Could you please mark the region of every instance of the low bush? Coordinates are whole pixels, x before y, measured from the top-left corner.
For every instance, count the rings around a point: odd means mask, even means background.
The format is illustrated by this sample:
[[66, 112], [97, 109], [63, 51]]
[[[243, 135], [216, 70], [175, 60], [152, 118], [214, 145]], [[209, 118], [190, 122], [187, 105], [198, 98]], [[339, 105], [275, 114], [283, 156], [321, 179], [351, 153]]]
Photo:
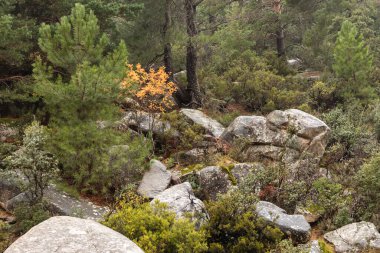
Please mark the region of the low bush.
[[380, 202], [375, 200], [380, 200], [380, 153], [373, 156], [370, 160], [365, 163], [357, 174], [355, 180], [355, 188], [358, 195], [358, 200], [357, 213], [360, 218], [366, 220], [370, 221], [374, 223], [380, 228]]
[[240, 191], [235, 191], [228, 194], [220, 196], [218, 200], [207, 204], [207, 209], [211, 218], [205, 226], [208, 234], [208, 240], [210, 247], [210, 252], [266, 252], [274, 246], [276, 242], [280, 241], [283, 235], [281, 231], [277, 228], [267, 225], [267, 223], [257, 217], [254, 212], [257, 199], [253, 194], [244, 194]]
[[207, 247], [205, 230], [196, 230], [194, 223], [187, 218], [176, 219], [176, 215], [167, 208], [166, 204], [156, 202], [152, 207], [150, 203], [146, 203], [139, 197], [130, 195], [119, 202], [115, 213], [110, 216], [103, 224], [119, 232], [132, 240], [147, 253], [173, 253], [178, 252], [189, 253], [206, 252]]
[[25, 233], [30, 229], [36, 225], [51, 217], [51, 215], [47, 208], [46, 204], [42, 202], [40, 202], [32, 205], [26, 204], [21, 204], [16, 207], [14, 211], [14, 213], [17, 218], [17, 222], [14, 226], [14, 230], [16, 234], [21, 235]]

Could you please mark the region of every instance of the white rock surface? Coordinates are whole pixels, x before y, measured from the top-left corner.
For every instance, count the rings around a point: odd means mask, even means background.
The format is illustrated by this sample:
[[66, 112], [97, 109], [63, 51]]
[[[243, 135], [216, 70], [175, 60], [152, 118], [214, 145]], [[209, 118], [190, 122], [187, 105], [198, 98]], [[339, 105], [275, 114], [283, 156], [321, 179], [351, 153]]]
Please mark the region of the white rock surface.
[[41, 223], [34, 227], [14, 242], [4, 253], [93, 253], [144, 253], [134, 242], [117, 232], [94, 221], [64, 216], [57, 216], [49, 219]]
[[157, 201], [167, 204], [170, 209], [175, 212], [178, 218], [183, 217], [186, 213], [190, 213], [196, 215], [207, 216], [205, 209], [204, 203], [202, 201], [195, 197], [191, 186], [189, 182], [184, 183], [173, 186], [159, 194], [150, 202], [153, 204]]
[[292, 215], [286, 214], [285, 210], [269, 202], [263, 201], [259, 201], [256, 205], [256, 211], [259, 217], [260, 217], [267, 221], [272, 223], [277, 226], [285, 233], [291, 235], [292, 239], [298, 242], [307, 242], [310, 237], [311, 227], [304, 217], [301, 215]]
[[374, 224], [368, 222], [364, 222], [353, 223], [342, 227], [338, 229], [331, 232], [325, 234], [324, 237], [327, 241], [333, 244], [337, 253], [350, 252], [362, 252], [363, 249], [368, 248], [379, 251], [380, 253], [380, 234], [377, 230]]
[[171, 179], [171, 172], [167, 171], [166, 166], [157, 160], [152, 160], [150, 164], [150, 170], [145, 173], [137, 191], [141, 195], [149, 198], [153, 198], [157, 195], [165, 190], [169, 186]]
[[213, 135], [214, 137], [219, 138], [222, 134], [225, 129], [222, 124], [221, 124], [217, 121], [211, 118], [206, 115], [201, 111], [193, 109], [181, 109], [181, 113], [183, 114], [190, 119], [196, 124], [200, 125]]

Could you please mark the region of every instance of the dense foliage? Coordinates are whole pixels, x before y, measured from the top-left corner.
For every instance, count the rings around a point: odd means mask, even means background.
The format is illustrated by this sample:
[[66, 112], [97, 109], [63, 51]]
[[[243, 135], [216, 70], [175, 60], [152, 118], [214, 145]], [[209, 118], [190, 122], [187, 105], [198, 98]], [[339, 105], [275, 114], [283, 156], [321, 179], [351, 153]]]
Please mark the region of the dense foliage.
[[193, 222], [186, 218], [176, 219], [176, 214], [168, 209], [167, 204], [157, 203], [151, 205], [148, 203], [143, 203], [143, 200], [130, 192], [125, 199], [121, 200], [118, 204], [116, 212], [109, 217], [104, 224], [123, 234], [135, 242], [146, 252], [150, 253], [169, 252], [181, 252], [185, 253], [190, 252], [206, 252], [207, 248], [206, 239], [206, 234], [204, 230], [196, 230]]
[[[147, 252], [303, 252], [276, 228], [269, 226], [254, 215], [255, 204], [259, 199], [272, 202], [290, 213], [305, 210], [318, 217], [313, 225], [316, 230], [325, 232], [356, 221], [369, 221], [380, 227], [379, 185], [380, 169], [380, 5], [378, 0], [272, 0], [268, 1], [220, 0], [2, 0], [0, 4], [0, 138], [0, 170], [20, 173], [27, 178], [27, 185], [33, 196], [32, 207], [19, 206], [15, 211], [18, 221], [13, 227], [0, 223], [0, 239], [10, 241], [11, 234], [19, 235], [50, 215], [42, 201], [43, 191], [52, 179], [75, 192], [78, 199], [84, 195], [116, 208], [104, 223], [133, 240]], [[274, 110], [300, 109], [323, 120], [331, 129], [324, 154], [319, 164], [307, 160], [296, 177], [282, 164], [267, 167], [245, 176], [244, 183], [239, 189], [206, 204], [211, 219], [198, 231], [190, 219], [177, 219], [167, 206], [159, 203], [151, 205], [145, 200], [123, 193], [136, 189], [152, 158], [161, 160], [173, 171], [172, 183], [178, 183], [177, 172], [192, 184], [198, 197], [204, 197], [196, 172], [208, 165], [220, 165], [234, 186], [238, 180], [230, 171], [231, 166], [241, 161], [242, 152], [247, 144], [243, 137], [232, 144], [211, 136], [202, 127], [195, 125], [177, 110], [184, 107], [198, 108], [227, 127], [239, 115], [264, 115]], [[138, 129], [139, 122], [129, 125], [125, 121], [126, 111], [141, 112], [149, 116], [144, 130]], [[159, 120], [169, 123], [159, 130], [154, 126]], [[120, 196], [128, 197], [117, 201]]]

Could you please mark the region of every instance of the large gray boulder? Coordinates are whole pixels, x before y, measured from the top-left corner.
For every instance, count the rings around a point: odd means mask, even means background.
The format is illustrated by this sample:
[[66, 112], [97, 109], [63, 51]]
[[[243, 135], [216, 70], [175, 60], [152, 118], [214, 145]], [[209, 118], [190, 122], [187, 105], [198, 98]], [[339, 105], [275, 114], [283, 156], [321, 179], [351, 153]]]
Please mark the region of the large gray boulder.
[[237, 163], [239, 164], [234, 164], [232, 168], [231, 169], [231, 173], [235, 179], [237, 183], [238, 184], [242, 183], [248, 175], [252, 174], [253, 173], [257, 173], [257, 172], [265, 170], [265, 167], [260, 163]]
[[94, 221], [77, 218], [62, 216], [57, 216], [49, 219], [41, 223], [34, 227], [14, 242], [4, 253], [50, 253], [54, 252], [59, 253], [103, 253], [107, 252], [111, 253], [143, 253], [143, 251], [133, 242], [119, 233]]
[[0, 142], [5, 142], [12, 141], [16, 138], [19, 133], [19, 130], [16, 128], [11, 127], [5, 124], [0, 124]]
[[137, 191], [139, 194], [145, 197], [152, 198], [156, 197], [159, 193], [163, 192], [169, 185], [171, 181], [171, 173], [167, 170], [166, 166], [157, 160], [152, 160], [150, 164], [150, 170], [145, 173]]
[[184, 115], [196, 124], [197, 124], [203, 127], [207, 132], [211, 134], [215, 137], [218, 138], [221, 136], [225, 129], [219, 122], [211, 118], [206, 115], [201, 111], [193, 109], [181, 109], [181, 113]]
[[77, 199], [69, 195], [64, 192], [58, 190], [54, 185], [50, 185], [44, 192], [44, 198], [49, 205], [51, 210], [55, 213], [60, 215], [78, 217], [91, 220], [98, 221], [103, 220], [104, 215], [109, 212], [108, 207], [98, 205], [94, 203], [89, 200], [81, 198]]
[[210, 166], [204, 168], [198, 172], [199, 178], [200, 188], [202, 192], [206, 199], [216, 200], [218, 195], [219, 194], [223, 194], [227, 192], [231, 188], [232, 184], [231, 180], [229, 178], [228, 174], [224, 171], [223, 171], [221, 167], [217, 166]]
[[293, 174], [296, 175], [299, 169], [318, 164], [324, 153], [330, 131], [330, 129], [324, 122], [309, 114], [296, 109], [291, 109], [284, 111], [275, 110], [265, 117], [261, 116], [241, 116], [236, 118], [225, 130], [221, 136], [222, 139], [232, 144], [237, 140], [242, 140], [242, 143], [235, 145], [240, 145], [240, 149], [239, 160], [245, 162], [262, 162], [266, 164], [284, 164], [291, 169]]
[[380, 234], [377, 230], [374, 224], [368, 222], [364, 222], [353, 223], [342, 227], [338, 229], [328, 233], [324, 235], [325, 240], [333, 244], [337, 253], [350, 252], [361, 252], [365, 249], [377, 250], [373, 252], [380, 252]]
[[263, 201], [259, 201], [256, 205], [256, 212], [258, 216], [262, 218], [266, 221], [271, 223], [281, 229], [281, 231], [290, 236], [293, 240], [297, 242], [304, 243], [308, 241], [310, 237], [311, 230], [311, 226], [309, 224], [302, 215], [292, 215], [286, 214], [286, 211], [275, 205], [269, 202]]
[[187, 182], [180, 184], [176, 185], [169, 188], [164, 191], [156, 196], [151, 202], [152, 206], [156, 201], [168, 204], [169, 209], [175, 212], [178, 219], [179, 218], [184, 217], [187, 212], [193, 215], [201, 221], [208, 216], [207, 212], [206, 212], [204, 203], [202, 201], [195, 197], [191, 186], [189, 182]]
[[5, 205], [6, 202], [18, 195], [22, 192], [19, 186], [18, 182], [16, 182], [16, 180], [6, 177], [5, 176], [1, 174], [0, 177], [0, 205]]
[[[60, 215], [78, 217], [97, 221], [102, 220], [104, 216], [110, 210], [106, 207], [100, 206], [91, 202], [91, 201], [82, 198], [78, 199], [71, 196], [63, 192], [56, 189], [55, 185], [51, 184], [44, 191], [44, 200], [48, 205], [49, 209], [54, 213]], [[4, 203], [3, 208], [8, 211], [12, 212], [18, 205], [23, 204], [28, 204], [31, 198], [28, 192], [22, 192]]]
[[162, 134], [170, 131], [171, 127], [169, 123], [165, 122], [160, 119], [160, 115], [156, 113], [149, 113], [142, 111], [129, 111], [124, 114], [124, 116], [121, 121], [116, 123], [118, 130], [128, 130], [129, 128], [146, 133], [151, 131], [155, 134]]

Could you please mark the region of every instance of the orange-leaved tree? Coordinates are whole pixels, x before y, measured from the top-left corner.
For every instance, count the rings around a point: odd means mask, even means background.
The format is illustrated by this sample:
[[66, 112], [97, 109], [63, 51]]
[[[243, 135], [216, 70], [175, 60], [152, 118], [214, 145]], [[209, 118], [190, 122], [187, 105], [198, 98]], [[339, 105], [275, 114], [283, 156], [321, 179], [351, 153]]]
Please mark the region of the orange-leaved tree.
[[121, 86], [122, 90], [132, 97], [146, 110], [151, 113], [160, 112], [164, 112], [173, 107], [174, 103], [172, 95], [176, 91], [176, 87], [174, 83], [169, 81], [169, 74], [165, 72], [165, 67], [160, 67], [157, 71], [151, 68], [148, 73], [139, 63], [134, 69], [133, 65], [129, 64], [128, 67], [129, 67], [127, 77], [122, 81]]

